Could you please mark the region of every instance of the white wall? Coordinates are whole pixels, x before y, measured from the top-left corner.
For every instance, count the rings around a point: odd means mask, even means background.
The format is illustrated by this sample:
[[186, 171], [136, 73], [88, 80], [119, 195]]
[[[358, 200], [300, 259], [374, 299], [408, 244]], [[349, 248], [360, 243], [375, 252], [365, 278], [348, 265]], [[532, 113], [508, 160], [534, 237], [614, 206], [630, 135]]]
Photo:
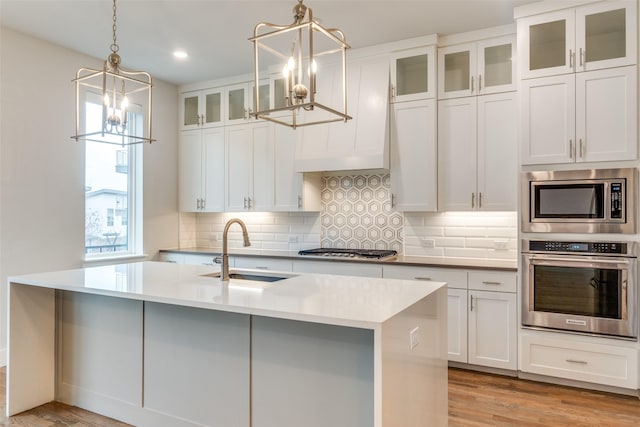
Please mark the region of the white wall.
[[[8, 276], [45, 271], [82, 267], [84, 255], [84, 146], [69, 138], [74, 133], [75, 98], [72, 80], [80, 66], [102, 67], [102, 60], [88, 57], [61, 47], [1, 27], [0, 40], [0, 302], [0, 364], [4, 364], [6, 344], [6, 281]], [[154, 136], [159, 142], [144, 146], [144, 251], [152, 258], [160, 248], [178, 246], [179, 218], [177, 210], [177, 90], [175, 86], [156, 81], [154, 92]]]

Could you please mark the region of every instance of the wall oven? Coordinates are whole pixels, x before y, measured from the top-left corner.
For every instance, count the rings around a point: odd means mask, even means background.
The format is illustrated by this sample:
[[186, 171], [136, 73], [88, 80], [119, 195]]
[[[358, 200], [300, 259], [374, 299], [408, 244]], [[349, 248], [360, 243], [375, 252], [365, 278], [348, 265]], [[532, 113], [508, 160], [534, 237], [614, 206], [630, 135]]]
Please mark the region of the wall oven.
[[622, 168], [620, 169], [595, 169], [589, 170], [526, 172], [523, 175], [521, 228], [523, 232], [597, 233], [624, 233], [631, 234], [636, 232], [636, 206], [635, 201], [637, 174], [636, 168]]
[[526, 327], [536, 327], [630, 338], [638, 338], [638, 331], [636, 276], [636, 242], [591, 242], [569, 241], [522, 240], [523, 260], [522, 324]]

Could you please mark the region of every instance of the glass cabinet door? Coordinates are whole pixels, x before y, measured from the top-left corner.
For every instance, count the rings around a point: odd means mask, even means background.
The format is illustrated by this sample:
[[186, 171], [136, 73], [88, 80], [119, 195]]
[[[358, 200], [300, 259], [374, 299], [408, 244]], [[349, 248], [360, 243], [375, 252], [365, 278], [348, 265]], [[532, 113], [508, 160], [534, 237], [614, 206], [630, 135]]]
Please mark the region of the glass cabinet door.
[[439, 69], [439, 98], [442, 99], [468, 96], [477, 94], [478, 83], [476, 75], [476, 43], [468, 43], [445, 47], [439, 49], [438, 65]]
[[181, 127], [182, 129], [197, 128], [200, 124], [201, 120], [201, 116], [199, 110], [199, 98], [200, 100], [199, 92], [190, 92], [182, 95], [182, 114]]
[[519, 24], [518, 31], [523, 33], [524, 42], [519, 56], [520, 60], [521, 73], [523, 78], [532, 78], [573, 72], [575, 53], [575, 28], [574, 9], [561, 11], [524, 18]]
[[633, 1], [618, 1], [586, 6], [576, 9], [576, 69], [580, 71], [586, 71], [590, 70], [635, 64], [637, 53], [637, 28], [635, 22], [637, 2]]
[[516, 76], [514, 62], [516, 57], [515, 46], [515, 35], [508, 36], [479, 41], [477, 46], [478, 60], [478, 94], [486, 94], [516, 90]]
[[435, 81], [435, 46], [408, 50], [392, 54], [391, 63], [392, 102], [399, 102], [423, 99], [435, 98], [436, 94]]
[[223, 124], [222, 101], [222, 91], [219, 89], [211, 91], [205, 91], [203, 95], [205, 107], [204, 110], [204, 119], [203, 126], [209, 127]]
[[247, 118], [248, 111], [247, 98], [247, 85], [243, 84], [243, 85], [232, 86], [227, 88], [227, 112], [226, 123], [231, 124], [239, 122], [244, 122]]

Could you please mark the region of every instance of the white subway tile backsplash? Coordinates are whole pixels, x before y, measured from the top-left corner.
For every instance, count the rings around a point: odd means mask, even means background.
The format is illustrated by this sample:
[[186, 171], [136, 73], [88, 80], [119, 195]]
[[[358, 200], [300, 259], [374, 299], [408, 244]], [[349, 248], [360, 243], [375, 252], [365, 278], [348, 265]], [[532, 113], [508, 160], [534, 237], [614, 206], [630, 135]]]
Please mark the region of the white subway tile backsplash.
[[[223, 228], [229, 218], [238, 217], [247, 224], [253, 248], [262, 249], [297, 251], [321, 246], [325, 247], [379, 249], [394, 249], [406, 255], [415, 256], [498, 259], [517, 260], [517, 216], [515, 212], [489, 212], [401, 213], [393, 211], [391, 207], [389, 175], [363, 175], [343, 176], [334, 175], [322, 177], [322, 212], [234, 213], [184, 213], [180, 215], [180, 247], [218, 248], [221, 244]], [[229, 247], [242, 247], [242, 236], [239, 227], [232, 226], [229, 236]]]

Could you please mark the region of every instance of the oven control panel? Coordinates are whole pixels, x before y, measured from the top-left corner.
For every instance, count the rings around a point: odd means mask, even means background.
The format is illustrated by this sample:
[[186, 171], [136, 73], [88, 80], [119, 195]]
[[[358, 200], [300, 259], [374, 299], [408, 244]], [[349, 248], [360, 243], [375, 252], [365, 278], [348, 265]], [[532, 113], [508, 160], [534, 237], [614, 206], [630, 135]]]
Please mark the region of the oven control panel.
[[627, 243], [621, 242], [582, 242], [560, 241], [551, 241], [531, 240], [529, 243], [529, 251], [540, 252], [555, 252], [593, 254], [627, 254]]

